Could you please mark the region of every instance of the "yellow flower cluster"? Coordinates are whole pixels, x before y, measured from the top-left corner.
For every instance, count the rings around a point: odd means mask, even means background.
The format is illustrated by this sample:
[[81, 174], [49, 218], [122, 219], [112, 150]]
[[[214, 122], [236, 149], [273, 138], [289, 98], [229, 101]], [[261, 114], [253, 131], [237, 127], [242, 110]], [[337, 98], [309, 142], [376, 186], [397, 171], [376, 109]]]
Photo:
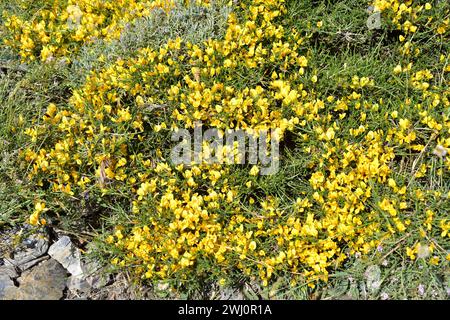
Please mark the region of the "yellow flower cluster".
[[[438, 3], [437, 6], [446, 6], [446, 9], [444, 13], [445, 18], [443, 20], [437, 19], [433, 16], [433, 5], [427, 1], [424, 5], [422, 1], [406, 0], [375, 0], [373, 4], [375, 11], [383, 12], [388, 14], [391, 22], [395, 25], [397, 29], [401, 30], [404, 34], [400, 36], [400, 41], [403, 42], [408, 35], [411, 35], [417, 32], [419, 28], [425, 28], [428, 30], [432, 30], [435, 34], [448, 37], [450, 19], [448, 15], [450, 11], [447, 3]], [[408, 42], [405, 42], [405, 50], [408, 50], [407, 46]]]
[[46, 207], [45, 202], [39, 201], [37, 202], [36, 202], [34, 211], [33, 212], [30, 216], [30, 217], [29, 221], [31, 225], [46, 225], [46, 221], [44, 218], [40, 218], [41, 213], [45, 212], [47, 210]]
[[[449, 81], [435, 79], [438, 74], [442, 76], [450, 71], [448, 64], [450, 56], [448, 51], [438, 56], [434, 64], [428, 70], [420, 66], [421, 57], [430, 53], [422, 52], [422, 40], [416, 33], [435, 34], [435, 41], [449, 42], [449, 20], [450, 9], [447, 4], [439, 3], [431, 4], [420, 1], [374, 0], [375, 10], [380, 12], [401, 32], [398, 39], [400, 45], [401, 62], [394, 68], [393, 73], [407, 82], [410, 87], [421, 95], [420, 101], [413, 103], [409, 97], [390, 116], [397, 126], [390, 129], [386, 140], [400, 147], [404, 147], [422, 156], [425, 152], [430, 154], [423, 159], [420, 167], [412, 164], [414, 179], [420, 179], [426, 176], [430, 170], [435, 170], [436, 157], [441, 161], [441, 167], [435, 173], [442, 179], [450, 168], [450, 159], [446, 155], [450, 147], [450, 129], [449, 116], [442, 111], [449, 109]], [[408, 184], [399, 189], [394, 180], [388, 184], [401, 198], [397, 204], [382, 200], [384, 209], [393, 214], [402, 206], [406, 209], [408, 196], [418, 200], [422, 203], [421, 228], [418, 230], [422, 238], [427, 238], [427, 234], [431, 233], [433, 229], [441, 230], [441, 237], [448, 237], [448, 226], [447, 219], [443, 217], [437, 217], [436, 212], [429, 209], [428, 204], [432, 202], [448, 201], [450, 194], [420, 189], [410, 190], [406, 188], [413, 180], [409, 180]], [[427, 246], [416, 242], [415, 246], [406, 248], [406, 253], [413, 261], [417, 256], [424, 257], [424, 247], [431, 253], [434, 248], [434, 242]], [[408, 119], [398, 118], [399, 114], [408, 110], [418, 113], [418, 117]], [[430, 264], [437, 264], [440, 258], [434, 257], [430, 259]], [[434, 15], [437, 7], [441, 13], [440, 17]], [[408, 218], [403, 225], [408, 225], [412, 222]], [[426, 129], [420, 129], [421, 124]]]
[[150, 15], [156, 7], [168, 11], [175, 5], [172, 0], [88, 0], [65, 0], [47, 1], [21, 0], [20, 5], [21, 11], [26, 12], [27, 16], [23, 15], [4, 12], [5, 24], [9, 31], [5, 39], [4, 43], [17, 50], [24, 61], [39, 59], [45, 62], [61, 57], [66, 57], [70, 54], [75, 52], [85, 43], [91, 42], [97, 39], [114, 39], [119, 38], [121, 32], [127, 23], [137, 18]]
[[[89, 76], [84, 85], [73, 93], [68, 106], [49, 105], [41, 124], [26, 131], [34, 141], [47, 139], [38, 149], [26, 149], [23, 156], [34, 167], [29, 178], [40, 184], [50, 182], [53, 191], [77, 196], [84, 192], [101, 192], [104, 197], [119, 192], [130, 201], [129, 217], [105, 239], [116, 251], [111, 263], [130, 268], [142, 278], [165, 279], [176, 276], [187, 279], [191, 273], [202, 272], [200, 266], [214, 264], [224, 273], [236, 268], [248, 275], [257, 275], [266, 285], [274, 274], [288, 273], [292, 275], [327, 280], [328, 270], [355, 253], [367, 254], [393, 234], [406, 232], [413, 220], [422, 220], [425, 233], [439, 226], [442, 237], [449, 237], [449, 222], [426, 208], [429, 199], [447, 199], [450, 195], [409, 188], [409, 181], [399, 178], [392, 169], [393, 161], [406, 151], [421, 155], [430, 143], [437, 144], [446, 152], [450, 146], [450, 118], [438, 110], [449, 106], [448, 89], [425, 84], [434, 76], [428, 69], [415, 70], [414, 60], [393, 70], [393, 78], [402, 76], [421, 94], [422, 102], [413, 103], [408, 97], [395, 111], [385, 114], [386, 122], [394, 124], [385, 130], [368, 121], [386, 105], [383, 99], [368, 102], [362, 93], [376, 85], [370, 77], [352, 76], [349, 95], [323, 97], [314, 90], [314, 84], [320, 81], [320, 74], [310, 81], [308, 64], [314, 57], [301, 46], [308, 40], [299, 30], [283, 28], [283, 18], [287, 11], [282, 0], [253, 0], [240, 3], [242, 14], [230, 13], [224, 39], [211, 39], [199, 45], [178, 39], [169, 39], [161, 48], [143, 48], [128, 60], [120, 60]], [[297, 149], [307, 160], [309, 186], [306, 191], [296, 191], [289, 204], [273, 195], [262, 194], [258, 186], [258, 165], [248, 169], [246, 180], [239, 179], [234, 166], [210, 163], [173, 166], [168, 159], [167, 134], [178, 128], [193, 128], [196, 121], [202, 121], [205, 126], [221, 129], [237, 128], [252, 132], [264, 129], [275, 129], [283, 141], [288, 132], [297, 136]], [[394, 1], [374, 1], [379, 10], [392, 9], [399, 17], [392, 21], [398, 23], [408, 10], [419, 13], [423, 9], [405, 4], [397, 6]], [[412, 167], [416, 179], [423, 177], [431, 167], [431, 161]], [[442, 157], [441, 175], [450, 168], [450, 159]], [[414, 22], [410, 22], [404, 36], [412, 38]], [[413, 216], [413, 202], [421, 202], [418, 216]], [[415, 110], [413, 119], [406, 115], [407, 108]], [[345, 122], [352, 118], [354, 124], [350, 129]], [[422, 138], [431, 132], [429, 143]], [[409, 247], [408, 255], [416, 253]]]

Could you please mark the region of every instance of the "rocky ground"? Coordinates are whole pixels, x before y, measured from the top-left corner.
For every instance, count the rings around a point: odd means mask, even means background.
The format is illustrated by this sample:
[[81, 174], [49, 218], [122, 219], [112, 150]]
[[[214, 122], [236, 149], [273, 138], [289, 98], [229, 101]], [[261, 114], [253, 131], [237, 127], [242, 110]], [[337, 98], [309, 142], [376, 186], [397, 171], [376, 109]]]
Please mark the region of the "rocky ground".
[[59, 235], [51, 236], [49, 231], [41, 231], [37, 233], [32, 233], [30, 228], [25, 226], [2, 231], [0, 235], [0, 300], [15, 300], [19, 299], [34, 300], [83, 299], [135, 299], [139, 291], [132, 288], [125, 274], [108, 274], [98, 264], [85, 261], [81, 254], [81, 250], [77, 247], [67, 235]]

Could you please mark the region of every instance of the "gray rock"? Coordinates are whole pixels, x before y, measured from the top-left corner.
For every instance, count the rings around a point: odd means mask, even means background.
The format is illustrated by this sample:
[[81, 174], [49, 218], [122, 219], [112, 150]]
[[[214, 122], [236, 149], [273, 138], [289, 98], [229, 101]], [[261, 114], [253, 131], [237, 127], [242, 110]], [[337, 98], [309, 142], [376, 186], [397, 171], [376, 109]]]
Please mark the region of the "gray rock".
[[3, 295], [2, 299], [7, 300], [57, 300], [62, 298], [67, 276], [66, 271], [58, 262], [52, 259], [50, 259], [39, 264], [30, 270], [23, 273], [21, 277], [18, 279], [19, 287], [7, 287]]
[[92, 262], [88, 263], [82, 263], [80, 250], [74, 246], [69, 237], [64, 236], [51, 246], [48, 252], [51, 257], [59, 262], [67, 269], [71, 276], [67, 281], [67, 288], [73, 292], [78, 291], [83, 293], [87, 293], [93, 289], [98, 289], [107, 285], [110, 279], [108, 275], [104, 275], [101, 271], [101, 267], [96, 263]]
[[79, 275], [72, 276], [68, 279], [67, 286], [71, 291], [77, 291], [81, 292], [86, 293], [93, 289], [99, 289], [107, 285], [110, 281], [110, 274], [103, 274], [101, 267], [96, 263], [82, 263], [82, 267], [83, 273]]
[[365, 274], [367, 286], [368, 290], [372, 293], [376, 293], [380, 289], [382, 281], [381, 278], [381, 270], [379, 266], [377, 265], [371, 265], [366, 269]]
[[6, 276], [12, 279], [15, 278], [17, 278], [19, 275], [15, 269], [14, 267], [8, 266], [0, 266], [0, 277], [2, 276]]
[[73, 245], [69, 237], [63, 236], [55, 243], [49, 248], [48, 253], [51, 257], [60, 263], [63, 267], [67, 269], [72, 276], [77, 276], [83, 274], [81, 259], [81, 254], [80, 250]]
[[91, 284], [87, 281], [84, 275], [75, 275], [77, 276], [72, 276], [68, 278], [67, 283], [67, 288], [72, 291], [78, 291], [84, 293], [88, 293], [92, 288]]
[[14, 283], [12, 279], [13, 278], [17, 277], [18, 275], [13, 268], [3, 266], [1, 267], [0, 268], [0, 300], [4, 300], [7, 299], [8, 295], [9, 295], [11, 290], [15, 290], [16, 288]]
[[4, 257], [5, 266], [16, 267], [23, 271], [31, 267], [41, 261], [40, 258], [46, 254], [49, 247], [49, 241], [48, 234], [42, 232], [33, 234], [24, 239], [14, 250], [10, 255], [10, 257]]
[[47, 255], [40, 257], [36, 259], [30, 261], [26, 263], [19, 265], [18, 268], [21, 272], [23, 272], [31, 268], [41, 262], [51, 258]]
[[376, 12], [372, 14], [371, 14], [366, 23], [368, 29], [371, 30], [376, 29], [380, 29], [382, 25], [380, 12]]

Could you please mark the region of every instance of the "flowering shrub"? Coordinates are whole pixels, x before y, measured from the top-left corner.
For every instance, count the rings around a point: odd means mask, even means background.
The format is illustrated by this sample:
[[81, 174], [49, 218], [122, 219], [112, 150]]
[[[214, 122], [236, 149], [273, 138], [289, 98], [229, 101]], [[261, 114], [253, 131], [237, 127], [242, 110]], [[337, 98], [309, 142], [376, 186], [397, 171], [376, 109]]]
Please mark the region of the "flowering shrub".
[[139, 17], [148, 16], [156, 7], [168, 11], [173, 5], [173, 1], [169, 0], [144, 1], [140, 0], [124, 0], [114, 1], [110, 0], [82, 1], [65, 0], [43, 1], [21, 0], [20, 6], [25, 15], [17, 15], [3, 12], [6, 19], [5, 26], [9, 29], [10, 33], [8, 37], [4, 39], [4, 43], [18, 50], [23, 60], [35, 60], [36, 58], [47, 61], [60, 57], [65, 57], [77, 50], [81, 44], [101, 38], [106, 40], [118, 38], [125, 25], [130, 21]]
[[[105, 204], [121, 203], [126, 216], [116, 219], [117, 225], [102, 236], [112, 264], [131, 270], [140, 277], [152, 280], [174, 279], [189, 280], [209, 274], [211, 279], [219, 279], [237, 270], [250, 277], [257, 276], [265, 286], [276, 275], [290, 275], [293, 284], [300, 278], [327, 280], [329, 271], [355, 254], [367, 255], [389, 238], [405, 233], [418, 233], [425, 240], [430, 235], [449, 238], [450, 221], [440, 203], [447, 202], [450, 194], [441, 182], [449, 177], [450, 159], [446, 155], [450, 146], [449, 87], [445, 77], [449, 71], [448, 19], [433, 18], [448, 16], [449, 9], [411, 1], [374, 1], [373, 6], [391, 24], [387, 27], [398, 31], [398, 65], [390, 71], [390, 83], [408, 87], [408, 95], [380, 97], [380, 88], [373, 77], [355, 74], [345, 82], [340, 92], [331, 94], [317, 90], [322, 74], [310, 66], [320, 57], [312, 49], [314, 32], [285, 25], [289, 12], [285, 0], [242, 1], [229, 16], [225, 36], [198, 44], [178, 38], [170, 39], [160, 47], [139, 49], [131, 58], [121, 59], [90, 74], [82, 87], [75, 89], [67, 105], [49, 104], [43, 119], [25, 132], [36, 145], [22, 152], [23, 165], [32, 167], [29, 178], [35, 188], [49, 188], [49, 192], [65, 194], [67, 198], [96, 195]], [[127, 1], [125, 13], [121, 1], [101, 2], [66, 1], [40, 11], [41, 21], [24, 22], [14, 15], [9, 16], [6, 25], [12, 32], [6, 43], [19, 51], [22, 58], [48, 60], [50, 56], [68, 56], [80, 42], [90, 41], [95, 37], [117, 37], [126, 21], [149, 14], [151, 9], [164, 4], [159, 1]], [[282, 143], [282, 160], [287, 171], [292, 150], [304, 165], [300, 173], [282, 177], [295, 185], [282, 197], [274, 190], [265, 191], [266, 178], [257, 175], [257, 167], [218, 164], [173, 165], [170, 160], [170, 132], [180, 128], [193, 128], [196, 121], [201, 121], [205, 126], [222, 130], [233, 128], [253, 133], [259, 130], [275, 129]], [[29, 221], [34, 225], [45, 224], [49, 207], [62, 209], [49, 197], [38, 201]], [[432, 192], [427, 175], [431, 171], [438, 176], [442, 187]], [[441, 45], [429, 67], [424, 67], [423, 58], [431, 53], [427, 49]], [[418, 31], [433, 33], [432, 43], [422, 47]], [[405, 249], [411, 259], [415, 258], [420, 245], [416, 243]], [[79, 26], [71, 30], [69, 22], [78, 16], [82, 18]], [[321, 30], [323, 23], [317, 23], [313, 30]], [[430, 242], [431, 251], [437, 247]]]

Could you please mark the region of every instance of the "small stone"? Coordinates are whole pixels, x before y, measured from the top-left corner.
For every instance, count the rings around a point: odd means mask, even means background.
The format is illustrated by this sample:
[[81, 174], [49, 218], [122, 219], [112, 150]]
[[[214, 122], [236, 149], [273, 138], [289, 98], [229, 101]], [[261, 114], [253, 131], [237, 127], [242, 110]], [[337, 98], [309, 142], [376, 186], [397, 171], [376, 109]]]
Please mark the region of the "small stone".
[[72, 276], [82, 275], [83, 271], [81, 263], [81, 254], [80, 250], [73, 245], [69, 237], [63, 236], [55, 243], [49, 248], [48, 253], [51, 257], [60, 263], [63, 267], [67, 269]]
[[72, 276], [68, 278], [67, 283], [67, 288], [72, 291], [79, 291], [85, 293], [89, 292], [92, 288], [92, 287], [88, 281], [87, 281], [83, 275], [75, 275], [77, 276]]
[[380, 12], [376, 12], [372, 14], [371, 15], [368, 19], [366, 24], [368, 29], [371, 30], [376, 29], [380, 29], [381, 27], [381, 16]]
[[430, 251], [428, 245], [426, 245], [419, 243], [417, 257], [420, 258], [424, 259], [428, 257], [430, 255]]
[[[4, 258], [5, 264], [6, 266], [10, 266], [17, 267], [22, 271], [27, 269], [40, 262], [39, 258], [45, 255], [49, 247], [49, 241], [47, 233], [35, 233], [24, 239], [17, 247], [12, 253], [10, 258]], [[24, 267], [22, 266], [27, 265]]]
[[378, 291], [380, 287], [382, 282], [381, 277], [381, 270], [379, 266], [377, 265], [370, 265], [366, 270], [365, 274], [367, 281], [367, 288], [373, 293], [377, 292]]
[[[23, 275], [18, 279], [19, 287], [14, 286], [14, 283], [6, 283], [7, 287], [3, 288], [3, 297], [0, 292], [0, 298], [4, 300], [57, 300], [62, 298], [66, 280], [66, 271], [58, 262], [52, 259], [50, 259], [39, 264], [32, 269], [23, 273]], [[2, 282], [0, 277], [0, 283]]]
[[71, 291], [78, 291], [83, 293], [87, 293], [92, 289], [99, 289], [106, 286], [110, 281], [110, 275], [102, 273], [102, 269], [98, 264], [94, 263], [83, 263], [82, 266], [83, 274], [72, 276], [68, 279], [67, 286]]

